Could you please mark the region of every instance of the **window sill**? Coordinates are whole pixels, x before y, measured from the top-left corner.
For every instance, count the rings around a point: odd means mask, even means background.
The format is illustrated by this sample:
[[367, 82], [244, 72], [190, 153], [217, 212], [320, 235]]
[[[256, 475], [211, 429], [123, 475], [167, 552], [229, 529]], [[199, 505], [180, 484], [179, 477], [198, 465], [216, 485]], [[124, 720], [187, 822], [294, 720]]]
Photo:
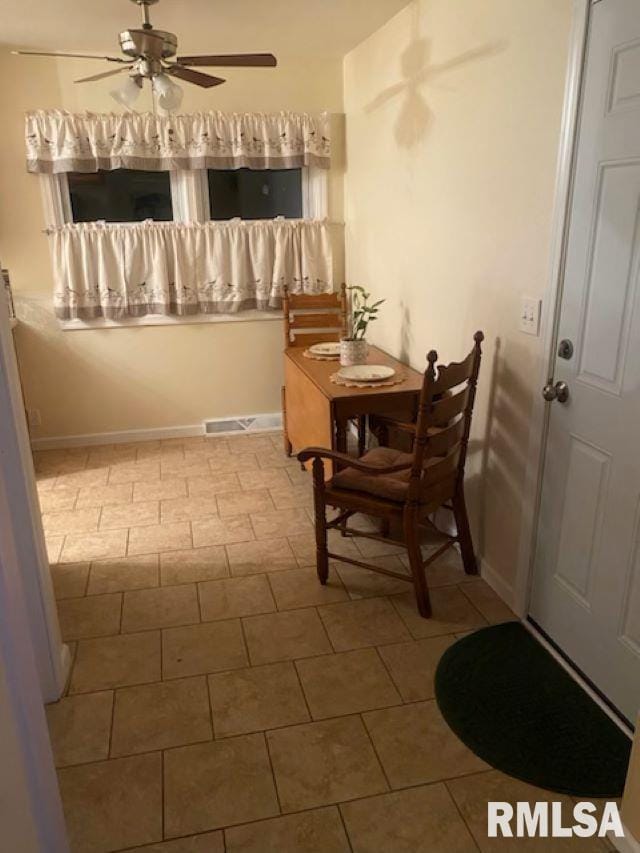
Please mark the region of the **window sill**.
[[235, 314], [205, 314], [181, 317], [158, 315], [152, 315], [136, 318], [124, 318], [120, 320], [97, 319], [88, 321], [78, 320], [72, 320], [58, 321], [61, 331], [75, 331], [95, 329], [109, 329], [148, 326], [171, 326], [216, 323], [235, 323], [265, 321], [282, 321], [283, 315], [281, 311], [272, 311], [248, 310]]

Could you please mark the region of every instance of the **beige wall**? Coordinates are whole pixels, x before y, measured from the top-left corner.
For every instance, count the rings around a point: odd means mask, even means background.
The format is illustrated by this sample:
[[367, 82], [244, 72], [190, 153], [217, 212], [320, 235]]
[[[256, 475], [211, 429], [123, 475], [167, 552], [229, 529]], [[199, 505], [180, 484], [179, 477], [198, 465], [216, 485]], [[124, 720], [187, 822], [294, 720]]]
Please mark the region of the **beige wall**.
[[571, 0], [416, 0], [345, 58], [345, 101], [347, 144], [345, 199], [347, 278], [387, 300], [371, 339], [422, 369], [428, 349], [437, 348], [442, 360], [457, 360], [471, 347], [473, 331], [483, 329], [486, 337], [474, 431], [476, 439], [468, 469], [472, 512], [477, 544], [489, 566], [509, 585], [513, 584], [517, 562], [530, 409], [536, 386], [540, 339], [521, 334], [517, 328], [521, 295], [541, 296], [548, 281], [552, 206], [570, 22]]
[[[23, 118], [25, 110], [57, 107], [71, 110], [113, 111], [117, 106], [108, 94], [112, 80], [74, 86], [73, 79], [101, 70], [104, 66], [90, 61], [20, 58], [0, 51], [0, 75], [5, 82], [0, 91], [0, 114], [3, 118], [0, 152], [0, 259], [10, 269], [21, 324], [16, 334], [28, 407], [41, 410], [42, 428], [34, 430], [34, 438], [197, 424], [206, 418], [278, 411], [280, 403], [282, 329], [280, 322], [270, 321], [60, 332], [51, 310], [52, 279], [47, 239], [45, 235], [38, 177], [25, 172]], [[270, 71], [230, 70], [227, 85], [208, 91], [185, 85], [182, 110], [219, 109], [231, 111], [288, 109], [315, 112], [326, 109], [333, 113], [342, 112], [342, 71], [339, 59], [315, 62], [306, 58], [286, 57], [280, 68]], [[341, 141], [338, 137], [330, 187], [330, 216], [339, 222], [343, 219]]]

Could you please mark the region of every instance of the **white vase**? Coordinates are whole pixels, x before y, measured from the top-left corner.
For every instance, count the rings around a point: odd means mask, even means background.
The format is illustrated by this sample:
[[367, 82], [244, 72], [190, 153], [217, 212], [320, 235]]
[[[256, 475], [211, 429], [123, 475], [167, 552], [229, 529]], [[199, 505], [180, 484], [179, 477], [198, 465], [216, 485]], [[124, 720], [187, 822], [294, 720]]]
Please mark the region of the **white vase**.
[[349, 366], [363, 364], [367, 363], [368, 351], [369, 347], [367, 341], [363, 339], [359, 340], [343, 339], [340, 342], [340, 364], [343, 366]]

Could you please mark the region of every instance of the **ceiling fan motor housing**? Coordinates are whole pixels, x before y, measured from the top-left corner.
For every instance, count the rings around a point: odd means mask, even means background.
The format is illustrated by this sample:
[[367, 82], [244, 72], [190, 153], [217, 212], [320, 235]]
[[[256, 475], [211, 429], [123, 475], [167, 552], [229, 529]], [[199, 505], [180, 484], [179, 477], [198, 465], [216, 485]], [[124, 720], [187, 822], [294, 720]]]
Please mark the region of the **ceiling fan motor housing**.
[[121, 49], [126, 55], [136, 58], [143, 56], [147, 58], [160, 60], [175, 56], [177, 49], [177, 38], [175, 34], [159, 30], [139, 29], [129, 29], [120, 33], [119, 38]]

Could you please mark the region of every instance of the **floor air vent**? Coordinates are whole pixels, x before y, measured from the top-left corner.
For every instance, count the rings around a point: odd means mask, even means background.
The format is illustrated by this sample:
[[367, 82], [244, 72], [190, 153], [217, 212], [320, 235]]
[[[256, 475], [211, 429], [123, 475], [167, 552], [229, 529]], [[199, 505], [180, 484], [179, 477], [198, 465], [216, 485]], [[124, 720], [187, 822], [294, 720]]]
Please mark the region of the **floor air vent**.
[[217, 419], [205, 421], [204, 426], [206, 434], [236, 433], [249, 432], [272, 431], [282, 428], [282, 417], [280, 413], [275, 413], [242, 418]]

